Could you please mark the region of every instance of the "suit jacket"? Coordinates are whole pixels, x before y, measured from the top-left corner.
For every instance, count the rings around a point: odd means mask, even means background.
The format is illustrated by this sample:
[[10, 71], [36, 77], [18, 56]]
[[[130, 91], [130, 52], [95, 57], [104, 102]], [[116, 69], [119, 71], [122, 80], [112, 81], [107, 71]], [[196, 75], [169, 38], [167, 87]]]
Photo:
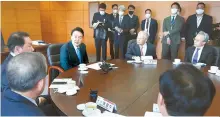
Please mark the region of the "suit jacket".
[[[110, 25], [109, 27], [112, 31], [114, 27], [113, 28], [114, 24], [115, 19], [119, 16], [117, 13], [115, 18], [112, 12], [110, 15], [109, 13], [108, 19], [109, 17]], [[108, 36], [111, 38], [113, 38], [114, 33], [110, 31], [108, 31]]]
[[[216, 54], [215, 50], [216, 51], [214, 48], [208, 45], [205, 45], [200, 56], [200, 58], [198, 62], [207, 64], [208, 65], [215, 65], [216, 61], [215, 52]], [[193, 46], [191, 47], [189, 47], [186, 51], [185, 58], [185, 62], [190, 62], [191, 64], [192, 60], [193, 54], [195, 50], [195, 47]]]
[[[65, 70], [67, 70], [74, 67], [78, 66], [80, 63], [80, 62], [77, 55], [73, 45], [71, 41], [69, 41], [69, 42], [63, 45], [60, 50], [60, 63], [61, 67]], [[83, 43], [78, 47], [80, 47], [80, 51], [82, 59], [82, 63], [89, 63], [89, 62], [86, 49], [86, 45]]]
[[139, 27], [139, 20], [138, 16], [134, 15], [133, 15], [132, 19], [128, 14], [124, 16], [128, 17], [129, 26], [128, 24], [129, 28], [129, 30], [133, 28], [135, 29], [135, 31], [136, 33]]
[[204, 14], [201, 22], [198, 28], [197, 27], [197, 19], [196, 14], [189, 16], [186, 22], [185, 29], [186, 43], [189, 45], [193, 45], [194, 43], [193, 39], [199, 31], [203, 31], [207, 33], [210, 37], [212, 30], [212, 22], [213, 20], [211, 16]]
[[[129, 43], [127, 50], [126, 56], [125, 54], [126, 59], [132, 59], [133, 56], [141, 56], [140, 48], [138, 44], [136, 42], [135, 40], [133, 43]], [[156, 50], [154, 45], [150, 43], [147, 43], [147, 50], [145, 56], [153, 56], [154, 59], [157, 58], [156, 55]]]
[[[180, 44], [181, 35], [180, 35], [182, 27], [184, 23], [184, 21], [183, 21], [181, 16], [177, 15], [175, 19], [175, 22], [171, 30], [171, 16], [168, 17], [164, 19], [163, 24], [163, 32], [169, 31], [170, 34], [169, 35], [171, 42], [171, 44]], [[162, 42], [162, 43], [167, 44], [167, 36], [165, 37], [163, 37]]]
[[[157, 31], [158, 29], [158, 25], [157, 20], [156, 20], [152, 18], [151, 19], [150, 23], [149, 26], [150, 24], [149, 35], [150, 33], [148, 40], [149, 42], [153, 44], [155, 40]], [[141, 30], [143, 30], [144, 32], [145, 28], [146, 19], [145, 19], [143, 20], [142, 21], [141, 26]]]
[[[127, 35], [129, 30], [129, 24], [128, 26], [129, 20], [128, 18], [125, 14], [123, 17], [121, 24], [119, 22], [119, 14], [114, 21], [113, 28], [117, 27], [116, 26], [122, 29], [123, 29], [123, 33], [121, 34]], [[117, 34], [119, 33], [114, 33]]]
[[45, 116], [43, 112], [33, 103], [24, 97], [10, 90], [8, 90], [4, 92], [1, 96], [1, 108], [2, 106], [1, 111], [1, 116]]
[[[102, 15], [98, 12], [96, 12], [93, 17], [92, 24], [99, 22], [97, 21], [104, 22], [104, 27], [106, 30], [106, 32], [108, 28], [109, 28], [111, 24], [109, 17], [109, 14], [105, 13], [106, 14]], [[95, 29], [94, 31], [94, 39], [95, 37]]]
[[10, 89], [6, 75], [6, 71], [8, 63], [13, 57], [10, 53], [4, 61], [2, 65], [1, 63], [1, 92], [3, 92], [7, 90], [8, 89]]

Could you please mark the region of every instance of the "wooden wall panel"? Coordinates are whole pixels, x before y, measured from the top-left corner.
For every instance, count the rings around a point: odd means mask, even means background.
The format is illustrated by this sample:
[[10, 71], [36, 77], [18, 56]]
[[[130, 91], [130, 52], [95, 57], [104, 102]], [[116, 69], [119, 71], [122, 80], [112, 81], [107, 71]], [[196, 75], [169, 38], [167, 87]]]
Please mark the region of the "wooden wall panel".
[[10, 34], [16, 31], [24, 31], [29, 33], [32, 40], [37, 40], [42, 39], [41, 30], [40, 10], [40, 2], [9, 2], [3, 1], [5, 2], [1, 2], [1, 11], [2, 13], [1, 28], [4, 38], [5, 43], [7, 43], [8, 38]]

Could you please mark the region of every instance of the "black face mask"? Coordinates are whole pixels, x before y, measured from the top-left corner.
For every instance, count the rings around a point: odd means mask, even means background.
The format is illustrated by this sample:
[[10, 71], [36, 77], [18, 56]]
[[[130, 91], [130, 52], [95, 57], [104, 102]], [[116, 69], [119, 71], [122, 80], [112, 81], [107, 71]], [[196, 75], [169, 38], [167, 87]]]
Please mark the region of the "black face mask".
[[129, 11], [129, 14], [132, 15], [133, 15], [134, 11]]

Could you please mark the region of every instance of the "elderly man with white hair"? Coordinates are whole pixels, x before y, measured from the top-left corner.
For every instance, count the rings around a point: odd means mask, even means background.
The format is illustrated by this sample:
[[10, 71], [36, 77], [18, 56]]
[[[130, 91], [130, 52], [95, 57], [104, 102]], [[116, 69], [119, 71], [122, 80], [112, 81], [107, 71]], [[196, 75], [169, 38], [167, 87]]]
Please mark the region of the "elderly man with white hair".
[[215, 65], [216, 59], [216, 50], [212, 47], [208, 45], [207, 44], [208, 40], [209, 42], [209, 35], [206, 33], [202, 31], [200, 31], [197, 35], [194, 40], [194, 46], [187, 48], [185, 56], [185, 60], [186, 62], [190, 62], [194, 64], [199, 63], [204, 63], [208, 65]]
[[124, 5], [120, 5], [118, 8], [118, 12], [119, 16], [118, 15], [114, 21], [113, 26], [113, 27], [115, 30], [114, 38], [115, 48], [115, 57], [116, 59], [121, 58], [119, 59], [124, 59], [125, 51], [126, 48], [124, 48], [125, 46], [125, 42], [127, 38], [128, 40], [127, 36], [129, 31], [128, 32], [129, 28], [129, 21], [128, 17], [124, 15], [124, 12], [126, 9]]
[[148, 37], [149, 37], [146, 33], [145, 31], [141, 31], [138, 33], [137, 40], [135, 41], [131, 40], [131, 43], [130, 41], [127, 49], [126, 58], [127, 59], [134, 59], [135, 57], [148, 56], [152, 56], [155, 60], [156, 56], [156, 50], [154, 45], [150, 43], [147, 43]]

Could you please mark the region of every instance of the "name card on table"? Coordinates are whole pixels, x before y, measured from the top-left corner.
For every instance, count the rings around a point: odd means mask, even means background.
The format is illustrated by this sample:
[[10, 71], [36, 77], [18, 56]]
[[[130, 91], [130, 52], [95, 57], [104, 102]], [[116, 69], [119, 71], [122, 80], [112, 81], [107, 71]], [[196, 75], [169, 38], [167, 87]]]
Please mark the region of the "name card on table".
[[144, 60], [144, 64], [155, 65], [157, 64], [157, 60]]
[[111, 112], [113, 112], [114, 109], [117, 110], [116, 105], [116, 104], [100, 96], [98, 96], [96, 102], [96, 104], [105, 109]]

